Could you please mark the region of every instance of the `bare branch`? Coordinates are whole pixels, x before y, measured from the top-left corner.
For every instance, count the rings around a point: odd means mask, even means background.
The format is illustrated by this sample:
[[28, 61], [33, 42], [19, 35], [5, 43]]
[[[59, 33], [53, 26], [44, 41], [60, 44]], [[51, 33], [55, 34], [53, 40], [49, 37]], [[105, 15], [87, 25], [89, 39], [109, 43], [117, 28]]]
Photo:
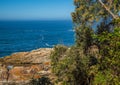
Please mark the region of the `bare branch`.
[[108, 7], [100, 0], [98, 0], [105, 9], [111, 14], [114, 19], [118, 18], [118, 16], [112, 13]]

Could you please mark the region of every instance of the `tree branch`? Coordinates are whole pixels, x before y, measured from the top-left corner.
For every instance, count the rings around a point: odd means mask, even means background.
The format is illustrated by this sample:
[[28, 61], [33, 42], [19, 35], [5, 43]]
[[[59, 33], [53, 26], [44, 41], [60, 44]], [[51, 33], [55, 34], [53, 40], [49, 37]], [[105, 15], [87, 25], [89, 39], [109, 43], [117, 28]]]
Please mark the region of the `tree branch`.
[[107, 6], [100, 0], [98, 0], [103, 7], [109, 12], [114, 19], [118, 18], [118, 16], [112, 13], [108, 7], [107, 9]]

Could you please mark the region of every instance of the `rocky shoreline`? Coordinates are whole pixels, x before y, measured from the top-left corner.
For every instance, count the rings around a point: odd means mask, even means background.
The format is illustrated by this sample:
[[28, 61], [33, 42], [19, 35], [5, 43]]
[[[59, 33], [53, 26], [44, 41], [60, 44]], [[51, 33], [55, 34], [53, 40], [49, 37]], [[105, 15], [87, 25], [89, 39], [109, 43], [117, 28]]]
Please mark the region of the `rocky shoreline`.
[[31, 52], [20, 52], [12, 54], [12, 55], [1, 58], [0, 59], [0, 85], [6, 84], [9, 85], [14, 82], [15, 83], [19, 83], [16, 85], [24, 85], [26, 83], [30, 82], [31, 79], [37, 79], [42, 77], [43, 76], [51, 77], [52, 73], [51, 75], [51, 67], [50, 63], [51, 63], [50, 59], [50, 55], [53, 50], [53, 48], [40, 48], [40, 49], [29, 51]]

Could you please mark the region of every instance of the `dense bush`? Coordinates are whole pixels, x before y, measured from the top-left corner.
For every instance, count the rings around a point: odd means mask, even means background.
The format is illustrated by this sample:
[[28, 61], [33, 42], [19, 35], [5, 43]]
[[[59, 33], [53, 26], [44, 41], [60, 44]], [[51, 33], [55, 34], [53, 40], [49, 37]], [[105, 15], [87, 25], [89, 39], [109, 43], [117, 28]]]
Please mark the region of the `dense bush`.
[[114, 28], [114, 32], [109, 33], [104, 31], [105, 32], [103, 32], [99, 35], [95, 36], [95, 39], [97, 39], [97, 42], [100, 48], [100, 52], [101, 58], [100, 57], [99, 62], [98, 66], [99, 66], [98, 72], [95, 77], [95, 81], [94, 81], [96, 85], [96, 81], [99, 85], [100, 84], [104, 85], [102, 84], [108, 85], [110, 84], [115, 85], [119, 85], [120, 83], [120, 63], [119, 65], [120, 61], [120, 28]]
[[50, 79], [46, 77], [42, 77], [38, 79], [32, 79], [29, 85], [53, 85], [50, 81]]
[[[56, 49], [52, 54], [52, 56], [51, 54], [52, 63], [56, 62], [56, 64], [52, 64], [53, 69], [53, 73], [55, 73], [58, 79], [57, 78], [56, 83], [61, 83], [61, 85], [77, 85], [79, 83], [81, 84], [88, 83], [86, 82], [88, 77], [87, 76], [87, 66], [86, 66], [88, 63], [87, 57], [86, 60], [83, 53], [83, 51], [76, 47], [72, 47], [67, 49], [63, 46], [64, 47], [58, 46], [54, 48]], [[54, 57], [60, 57], [55, 55], [58, 55], [58, 54], [55, 53], [57, 52], [58, 53], [63, 51], [64, 49], [64, 54], [61, 54], [60, 56], [62, 57], [57, 60], [57, 63], [54, 59]], [[57, 49], [60, 49], [59, 52]]]

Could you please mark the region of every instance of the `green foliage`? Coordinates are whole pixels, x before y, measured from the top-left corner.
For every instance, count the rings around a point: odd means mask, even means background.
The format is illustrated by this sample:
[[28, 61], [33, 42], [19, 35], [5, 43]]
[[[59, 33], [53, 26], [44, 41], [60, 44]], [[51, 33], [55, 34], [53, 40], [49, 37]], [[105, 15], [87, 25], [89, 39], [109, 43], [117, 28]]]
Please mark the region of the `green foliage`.
[[53, 85], [50, 81], [50, 79], [46, 77], [44, 77], [37, 79], [33, 79], [30, 83], [30, 85]]
[[115, 27], [114, 32], [108, 33], [109, 32], [104, 32], [99, 35], [96, 35], [95, 39], [99, 40], [97, 42], [100, 48], [100, 52], [101, 58], [99, 61], [100, 61], [99, 64], [99, 68], [98, 72], [101, 72], [101, 74], [98, 73], [95, 78], [98, 79], [96, 78], [103, 77], [100, 75], [104, 75], [106, 77], [103, 79], [107, 79], [108, 80], [104, 81], [105, 83], [115, 85], [120, 83], [120, 72], [119, 74], [120, 70], [120, 63], [119, 65], [120, 59], [120, 28], [116, 28]]
[[[120, 12], [120, 1], [118, 0], [74, 0], [74, 3], [76, 7], [75, 12], [72, 13], [72, 16], [75, 30], [76, 34], [76, 43], [73, 47], [68, 48], [64, 46], [55, 46], [54, 51], [51, 56], [52, 64], [52, 69], [57, 78], [56, 80], [56, 84], [65, 85], [119, 85], [120, 83], [120, 56], [120, 26], [119, 28], [120, 23], [120, 19], [118, 15], [118, 12]], [[97, 30], [94, 34], [93, 28]], [[97, 24], [96, 28], [93, 26]]]
[[76, 39], [77, 45], [78, 47], [82, 47], [85, 53], [87, 51], [88, 47], [89, 47], [93, 44], [92, 40], [93, 42], [92, 33], [93, 35], [93, 30], [89, 28], [85, 28], [83, 29], [77, 28], [76, 31]]
[[108, 85], [107, 83], [107, 79], [110, 78], [100, 72], [99, 71], [95, 77], [94, 84], [95, 85]]
[[58, 45], [54, 47], [54, 51], [51, 55], [51, 59], [52, 71], [55, 73], [59, 72], [58, 71], [56, 67], [57, 67], [58, 61], [64, 57], [64, 53], [67, 51], [67, 47], [66, 46]]
[[[88, 77], [87, 76], [87, 67], [89, 63], [88, 62], [87, 58], [85, 57], [84, 56], [83, 51], [76, 47], [70, 47], [72, 48], [68, 48], [65, 52], [64, 50], [64, 55], [61, 55], [61, 59], [58, 60], [56, 64], [52, 64], [53, 69], [53, 71], [56, 75], [58, 78], [56, 82], [56, 83], [60, 83], [61, 81], [62, 85], [72, 85], [70, 84], [74, 85], [77, 85], [79, 82], [79, 84], [83, 84], [87, 83], [86, 84], [88, 83], [86, 82]], [[53, 59], [55, 56], [58, 57], [60, 56], [55, 55], [56, 51], [59, 52], [56, 50], [51, 54], [55, 54], [53, 55], [52, 56], [52, 63], [54, 62], [54, 59]], [[63, 47], [60, 51], [59, 49], [60, 52], [63, 51], [64, 48]], [[60, 48], [62, 48], [57, 46], [58, 48], [56, 49]]]

